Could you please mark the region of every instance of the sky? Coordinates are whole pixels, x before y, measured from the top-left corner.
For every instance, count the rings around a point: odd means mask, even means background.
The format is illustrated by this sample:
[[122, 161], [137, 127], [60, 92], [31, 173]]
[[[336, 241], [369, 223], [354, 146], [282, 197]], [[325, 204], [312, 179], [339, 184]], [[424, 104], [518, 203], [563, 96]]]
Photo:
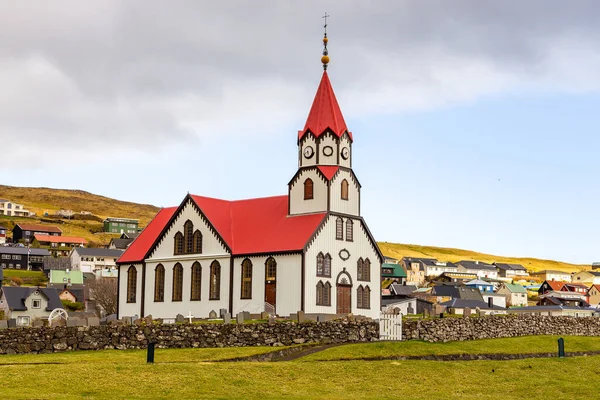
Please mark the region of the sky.
[[130, 1], [126, 0], [29, 2], [8, 0], [0, 2], [0, 143], [2, 158], [0, 184], [19, 186], [78, 189], [123, 200], [163, 206], [178, 205], [188, 192], [213, 197], [236, 199], [286, 194], [288, 182], [297, 169], [297, 130], [302, 130], [322, 73], [321, 56], [324, 12], [329, 13], [328, 27], [330, 64], [328, 72], [354, 142], [353, 168], [362, 185], [361, 211], [377, 241], [464, 248], [498, 255], [539, 257], [578, 263], [600, 261], [599, 165], [600, 130], [600, 2], [551, 0], [507, 1], [476, 0], [326, 1]]

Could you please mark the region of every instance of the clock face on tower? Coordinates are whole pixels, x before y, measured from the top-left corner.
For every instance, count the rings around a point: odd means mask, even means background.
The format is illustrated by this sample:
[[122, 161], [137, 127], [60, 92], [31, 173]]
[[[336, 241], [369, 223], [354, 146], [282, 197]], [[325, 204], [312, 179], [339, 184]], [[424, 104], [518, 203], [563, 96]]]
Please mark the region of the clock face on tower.
[[347, 160], [349, 157], [349, 149], [346, 147], [344, 147], [341, 152], [341, 155], [344, 160]]
[[325, 146], [323, 149], [323, 154], [326, 156], [331, 156], [333, 153], [333, 147], [329, 146]]
[[309, 159], [313, 157], [314, 153], [314, 150], [312, 146], [306, 146], [303, 152], [305, 158]]

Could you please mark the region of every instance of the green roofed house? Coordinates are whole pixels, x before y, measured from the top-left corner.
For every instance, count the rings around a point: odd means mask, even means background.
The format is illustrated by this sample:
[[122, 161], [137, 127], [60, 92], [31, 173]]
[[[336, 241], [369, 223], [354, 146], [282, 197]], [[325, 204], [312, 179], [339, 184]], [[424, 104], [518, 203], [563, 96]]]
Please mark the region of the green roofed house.
[[104, 220], [104, 232], [117, 233], [121, 234], [124, 233], [129, 233], [133, 234], [138, 233], [139, 220], [122, 218], [113, 218], [109, 217]]
[[389, 282], [388, 286], [392, 283], [399, 283], [401, 284], [405, 282], [407, 275], [405, 270], [403, 269], [401, 264], [387, 263], [383, 263], [381, 273], [382, 278], [382, 282]]
[[66, 286], [80, 285], [84, 284], [83, 272], [78, 270], [49, 270], [49, 280], [48, 287], [63, 288]]
[[497, 293], [505, 296], [508, 307], [523, 307], [528, 305], [527, 296], [527, 291], [522, 285], [516, 284], [503, 283], [498, 290]]

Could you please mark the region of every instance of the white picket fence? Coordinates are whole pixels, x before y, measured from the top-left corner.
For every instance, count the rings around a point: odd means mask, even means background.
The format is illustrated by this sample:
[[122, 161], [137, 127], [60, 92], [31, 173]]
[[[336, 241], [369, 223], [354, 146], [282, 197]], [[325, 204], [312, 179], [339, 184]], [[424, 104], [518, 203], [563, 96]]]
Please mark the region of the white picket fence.
[[402, 340], [402, 314], [381, 313], [379, 321], [379, 336], [381, 340], [398, 341]]

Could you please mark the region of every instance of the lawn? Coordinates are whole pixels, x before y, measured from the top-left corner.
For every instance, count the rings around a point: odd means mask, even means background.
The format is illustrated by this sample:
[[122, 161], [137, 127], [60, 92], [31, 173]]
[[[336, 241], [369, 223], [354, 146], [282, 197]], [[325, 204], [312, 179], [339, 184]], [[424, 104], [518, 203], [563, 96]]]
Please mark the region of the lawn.
[[[334, 347], [308, 356], [302, 359], [308, 361], [337, 360], [390, 357], [462, 354], [496, 354], [500, 353], [515, 354], [558, 352], [557, 341], [560, 336], [527, 336], [525, 337], [507, 338], [445, 343], [431, 343], [418, 341], [398, 342], [382, 342], [359, 344], [351, 344], [339, 347]], [[600, 337], [568, 336], [562, 336], [565, 341], [565, 352], [571, 352], [600, 351]]]
[[31, 271], [25, 270], [7, 269], [3, 269], [4, 279], [4, 284], [8, 284], [10, 278], [15, 277], [20, 278], [23, 286], [39, 286], [44, 285], [48, 280], [42, 271]]
[[[307, 358], [289, 362], [258, 363], [242, 362], [209, 362], [218, 359], [223, 359], [271, 350], [270, 348], [230, 348], [226, 349], [188, 349], [156, 350], [156, 364], [145, 364], [145, 351], [112, 351], [78, 352], [46, 355], [0, 356], [0, 390], [3, 399], [22, 398], [234, 398], [254, 399], [303, 398], [341, 398], [348, 399], [389, 397], [407, 399], [497, 399], [500, 394], [503, 399], [540, 398], [551, 392], [553, 399], [589, 398], [590, 394], [600, 390], [600, 380], [597, 375], [600, 368], [600, 357], [583, 357], [502, 361], [439, 362], [431, 361], [311, 361]], [[354, 352], [355, 346], [343, 346], [336, 349]], [[376, 347], [379, 343], [366, 345]]]

